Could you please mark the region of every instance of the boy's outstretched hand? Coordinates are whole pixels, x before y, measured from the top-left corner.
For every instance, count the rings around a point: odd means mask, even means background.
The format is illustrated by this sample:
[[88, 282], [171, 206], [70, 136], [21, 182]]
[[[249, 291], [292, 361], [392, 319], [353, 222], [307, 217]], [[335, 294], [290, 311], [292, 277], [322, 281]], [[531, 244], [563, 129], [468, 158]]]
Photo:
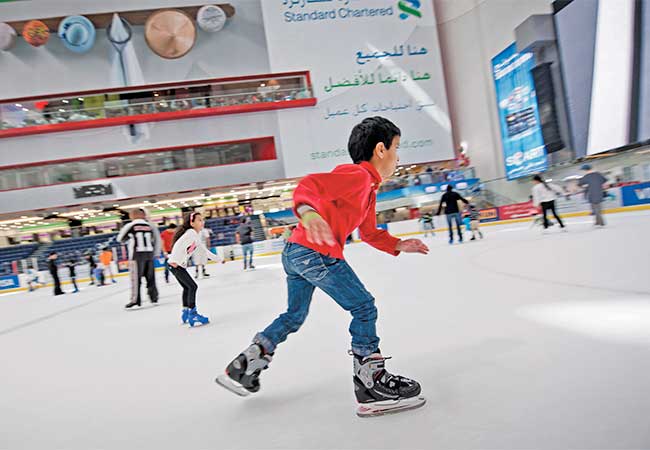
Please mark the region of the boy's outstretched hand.
[[396, 245], [396, 250], [407, 253], [415, 253], [428, 254], [429, 248], [421, 240], [417, 239], [405, 239], [407, 240], [402, 240]]
[[303, 225], [307, 233], [307, 238], [309, 241], [318, 245], [324, 245], [332, 246], [336, 244], [333, 234], [329, 225], [319, 214], [314, 211], [311, 211], [304, 214], [301, 219]]

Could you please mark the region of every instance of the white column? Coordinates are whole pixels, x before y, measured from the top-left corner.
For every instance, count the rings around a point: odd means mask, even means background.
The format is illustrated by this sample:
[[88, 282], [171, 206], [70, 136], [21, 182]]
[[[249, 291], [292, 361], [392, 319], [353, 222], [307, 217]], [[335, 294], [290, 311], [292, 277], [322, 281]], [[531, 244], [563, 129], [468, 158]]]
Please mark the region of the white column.
[[634, 22], [635, 0], [599, 0], [598, 9], [590, 119], [587, 154], [592, 154], [629, 144], [634, 45]]

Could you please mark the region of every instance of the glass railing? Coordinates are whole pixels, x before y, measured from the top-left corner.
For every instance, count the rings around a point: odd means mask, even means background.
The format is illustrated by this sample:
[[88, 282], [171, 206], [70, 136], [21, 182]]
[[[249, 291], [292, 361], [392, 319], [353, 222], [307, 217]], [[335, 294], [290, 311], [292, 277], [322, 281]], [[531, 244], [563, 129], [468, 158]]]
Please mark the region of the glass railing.
[[[593, 169], [602, 173], [608, 180], [606, 187], [612, 188], [644, 182], [650, 182], [650, 147], [643, 147], [603, 157], [593, 158], [577, 162], [564, 163], [553, 166], [542, 174], [545, 180], [558, 186], [566, 199], [583, 193], [583, 188], [578, 185], [578, 180], [586, 173], [580, 169], [585, 164], [589, 164]], [[481, 181], [478, 197], [482, 203], [481, 207], [494, 207], [525, 202], [529, 202], [533, 185], [532, 176], [512, 181], [502, 178]]]
[[[382, 193], [410, 187], [422, 186], [452, 182], [457, 182], [476, 178], [474, 167], [442, 170], [436, 170], [420, 167], [420, 172], [407, 174], [392, 177], [383, 182], [379, 190], [380, 195]], [[426, 167], [426, 164], [422, 166]]]
[[0, 102], [0, 135], [30, 134], [30, 127], [34, 133], [78, 128], [115, 125], [116, 119], [124, 119], [125, 123], [132, 123], [188, 117], [195, 115], [227, 113], [296, 106], [303, 106], [304, 100], [310, 100], [315, 104], [308, 72], [277, 74], [233, 79], [207, 80], [185, 83], [111, 89], [101, 92], [83, 92], [35, 98], [7, 100]]
[[276, 155], [274, 142], [272, 136], [241, 143], [213, 144], [170, 149], [159, 149], [151, 151], [131, 153], [106, 157], [96, 157], [73, 161], [63, 161], [55, 163], [34, 165], [4, 169], [0, 169], [0, 191], [75, 182], [95, 180], [126, 176], [150, 174], [187, 169], [193, 169], [275, 159]]

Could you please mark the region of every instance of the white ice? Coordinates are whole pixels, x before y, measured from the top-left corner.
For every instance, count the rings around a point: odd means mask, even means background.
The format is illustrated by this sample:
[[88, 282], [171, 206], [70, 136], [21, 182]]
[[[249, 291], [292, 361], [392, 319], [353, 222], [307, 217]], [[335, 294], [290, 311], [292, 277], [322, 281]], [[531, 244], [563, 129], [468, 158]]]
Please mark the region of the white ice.
[[30, 293], [0, 296], [0, 449], [169, 449], [192, 448], [231, 449], [432, 449], [436, 448], [509, 449], [637, 449], [650, 447], [650, 212], [608, 215], [609, 228], [593, 230], [589, 217], [569, 220], [569, 233], [560, 233], [556, 226], [547, 236], [526, 224], [485, 227], [486, 240], [449, 246], [443, 233], [430, 240], [431, 254], [390, 257], [360, 243], [345, 250], [348, 259], [377, 301], [382, 353], [394, 356], [387, 364], [390, 371], [420, 380], [429, 403], [417, 411], [371, 419], [355, 417], [347, 314], [321, 292], [316, 294], [305, 327], [279, 347], [269, 370], [262, 373], [262, 391], [247, 398], [239, 398], [213, 383], [228, 362], [247, 346], [253, 334], [271, 322], [285, 307], [286, 291], [279, 257], [259, 258], [256, 271], [243, 272], [239, 262], [208, 266], [211, 278], [199, 281], [198, 309], [210, 317], [211, 325], [193, 330], [180, 324], [179, 285], [165, 285], [160, 273], [161, 306], [126, 313], [128, 279], [120, 278], [117, 285], [98, 288], [84, 285], [80, 294], [52, 297], [50, 287]]

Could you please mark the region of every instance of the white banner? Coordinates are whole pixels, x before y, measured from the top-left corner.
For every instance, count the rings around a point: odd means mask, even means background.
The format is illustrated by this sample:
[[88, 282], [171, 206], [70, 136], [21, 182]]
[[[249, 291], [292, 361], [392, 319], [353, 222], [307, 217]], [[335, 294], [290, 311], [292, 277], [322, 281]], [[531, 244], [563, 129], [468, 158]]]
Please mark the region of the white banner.
[[435, 18], [432, 2], [411, 0], [263, 0], [262, 5], [271, 71], [276, 72], [310, 69], [318, 106], [311, 109], [290, 110], [278, 112], [282, 153], [287, 177], [301, 176], [306, 173], [327, 171], [339, 164], [351, 162], [347, 150], [347, 141], [352, 127], [366, 117], [378, 115], [389, 118], [403, 131], [399, 163], [406, 164], [450, 159], [454, 157], [448, 108]]

